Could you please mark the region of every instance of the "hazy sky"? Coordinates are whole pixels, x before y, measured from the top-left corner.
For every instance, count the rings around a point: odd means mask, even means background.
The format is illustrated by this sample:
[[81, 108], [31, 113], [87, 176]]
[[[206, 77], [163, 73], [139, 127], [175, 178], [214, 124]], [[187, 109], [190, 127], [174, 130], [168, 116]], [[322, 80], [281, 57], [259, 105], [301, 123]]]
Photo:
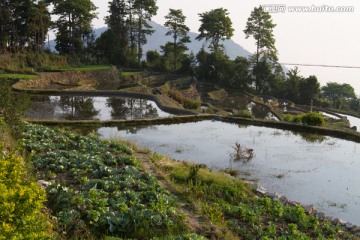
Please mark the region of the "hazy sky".
[[[187, 18], [186, 22], [192, 32], [197, 32], [200, 24], [198, 14], [216, 8], [222, 7], [228, 9], [235, 29], [233, 40], [238, 43], [251, 52], [255, 52], [255, 44], [253, 39], [246, 39], [243, 31], [245, 27], [247, 19], [254, 8], [260, 5], [279, 4], [286, 7], [285, 9], [281, 8], [282, 13], [272, 13], [273, 22], [277, 25], [274, 31], [279, 57], [279, 62], [286, 63], [357, 66], [360, 67], [360, 1], [356, 0], [344, 0], [340, 1], [322, 0], [305, 1], [295, 0], [284, 0], [280, 1], [276, 0], [253, 0], [249, 1], [237, 0], [156, 0], [159, 7], [158, 14], [152, 20], [160, 24], [164, 24], [164, 16], [168, 14], [169, 8], [182, 9]], [[355, 88], [358, 95], [360, 94], [360, 69], [323, 68], [317, 67], [299, 67], [301, 74], [305, 76], [312, 75], [316, 75], [323, 86], [327, 82], [334, 81], [342, 83], [349, 83]], [[350, 6], [354, 7], [354, 11], [346, 13], [334, 12], [290, 12], [290, 8], [294, 6], [309, 7], [330, 6], [328, 7]], [[108, 1], [100, 0], [93, 0], [98, 9], [99, 15], [99, 19], [94, 21], [94, 27], [99, 27], [104, 26], [103, 17], [107, 14], [108, 8]], [[286, 66], [290, 69], [294, 66]]]

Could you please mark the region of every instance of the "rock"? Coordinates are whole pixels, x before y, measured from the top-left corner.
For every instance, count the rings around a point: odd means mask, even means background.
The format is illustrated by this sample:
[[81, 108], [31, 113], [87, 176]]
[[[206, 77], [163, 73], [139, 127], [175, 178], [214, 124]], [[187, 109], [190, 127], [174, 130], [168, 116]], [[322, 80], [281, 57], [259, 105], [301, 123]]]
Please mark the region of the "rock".
[[350, 229], [354, 226], [352, 223], [348, 222], [345, 224], [345, 228], [349, 230]]
[[360, 233], [360, 227], [356, 225], [353, 225], [350, 230], [352, 233]]
[[285, 205], [288, 203], [288, 199], [284, 196], [283, 196], [279, 199], [282, 204]]
[[275, 193], [271, 193], [269, 192], [265, 194], [265, 196], [271, 198], [273, 200], [279, 200], [281, 196], [280, 194], [276, 192]]
[[352, 126], [351, 129], [357, 131], [357, 126]]
[[326, 214], [323, 212], [317, 212], [316, 215], [317, 218], [318, 216], [318, 219], [323, 220], [326, 218]]
[[345, 226], [347, 222], [347, 221], [340, 219], [339, 218], [339, 223], [341, 226]]
[[331, 223], [334, 225], [338, 225], [340, 220], [337, 218], [335, 218], [331, 220]]
[[317, 211], [317, 210], [314, 205], [304, 205], [303, 207], [306, 212], [310, 215], [314, 215]]
[[300, 205], [300, 203], [298, 202], [289, 200], [287, 203], [287, 205], [293, 206]]
[[268, 192], [268, 190], [262, 187], [258, 187], [256, 190], [256, 192], [262, 194], [262, 195], [266, 195]]
[[327, 221], [331, 222], [333, 219], [331, 216], [325, 216], [324, 220]]

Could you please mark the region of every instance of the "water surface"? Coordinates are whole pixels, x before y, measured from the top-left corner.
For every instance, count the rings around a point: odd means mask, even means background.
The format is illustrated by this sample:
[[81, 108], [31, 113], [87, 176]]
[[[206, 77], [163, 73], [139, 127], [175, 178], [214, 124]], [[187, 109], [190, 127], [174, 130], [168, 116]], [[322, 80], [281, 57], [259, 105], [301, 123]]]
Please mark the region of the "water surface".
[[[291, 199], [306, 204], [315, 204], [319, 210], [323, 210], [329, 214], [346, 220], [356, 224], [360, 224], [360, 189], [359, 185], [360, 179], [360, 146], [356, 143], [329, 137], [307, 134], [299, 134], [288, 131], [274, 129], [270, 128], [232, 124], [214, 121], [201, 121], [203, 122], [168, 125], [160, 125], [148, 127], [127, 129], [109, 128], [99, 128], [98, 133], [104, 138], [124, 138], [136, 142], [143, 147], [147, 147], [151, 150], [159, 153], [168, 155], [177, 160], [185, 159], [198, 163], [203, 163], [214, 169], [233, 168], [241, 171], [243, 176], [249, 179], [257, 179], [259, 184], [273, 192], [277, 191]], [[246, 163], [234, 162], [230, 156], [237, 141], [242, 147], [253, 148], [255, 155], [252, 161]]]
[[159, 109], [155, 102], [147, 100], [118, 97], [99, 97], [77, 96], [32, 96], [31, 101], [31, 109], [25, 112], [26, 116], [31, 118], [40, 119], [65, 120], [73, 119], [90, 120], [105, 120], [128, 119], [151, 118], [166, 117], [171, 115]]

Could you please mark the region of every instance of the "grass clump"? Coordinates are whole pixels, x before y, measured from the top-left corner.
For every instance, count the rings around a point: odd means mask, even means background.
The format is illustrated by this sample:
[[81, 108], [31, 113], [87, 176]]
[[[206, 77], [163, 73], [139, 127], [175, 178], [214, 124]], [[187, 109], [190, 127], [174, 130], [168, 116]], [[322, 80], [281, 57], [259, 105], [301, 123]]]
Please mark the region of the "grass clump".
[[170, 97], [176, 101], [183, 105], [184, 108], [189, 109], [199, 109], [201, 105], [201, 101], [188, 98], [183, 95], [182, 92], [174, 88], [173, 88], [168, 91], [169, 98]]

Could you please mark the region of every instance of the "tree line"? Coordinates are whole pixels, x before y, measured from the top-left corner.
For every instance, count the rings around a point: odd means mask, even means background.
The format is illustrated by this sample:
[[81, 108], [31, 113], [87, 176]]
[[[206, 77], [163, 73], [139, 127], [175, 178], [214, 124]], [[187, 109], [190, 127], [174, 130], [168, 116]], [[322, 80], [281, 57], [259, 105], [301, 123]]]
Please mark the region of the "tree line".
[[[196, 40], [205, 40], [205, 43], [198, 53], [188, 53], [189, 34], [189, 27], [185, 25], [186, 18], [181, 9], [169, 9], [164, 26], [168, 29], [167, 36], [171, 36], [172, 40], [161, 46], [161, 52], [153, 51], [143, 53], [143, 45], [147, 43], [147, 36], [154, 32], [148, 22], [157, 12], [158, 8], [156, 0], [110, 0], [109, 5], [109, 14], [104, 18], [108, 28], [100, 37], [96, 39], [91, 26], [92, 20], [97, 17], [96, 8], [91, 0], [0, 0], [0, 54], [10, 52], [33, 51], [40, 52], [44, 51], [47, 34], [50, 30], [54, 30], [56, 34], [56, 49], [60, 54], [78, 58], [86, 62], [106, 63], [128, 68], [144, 68], [160, 71], [191, 74], [199, 79], [258, 93], [271, 95], [291, 100], [298, 103], [309, 104], [313, 101], [319, 105], [337, 108], [344, 108], [359, 109], [359, 102], [352, 87], [347, 84], [328, 83], [327, 86], [321, 88], [316, 76], [302, 77], [297, 68], [289, 70], [286, 74], [278, 61], [277, 51], [273, 31], [276, 26], [272, 21], [271, 15], [260, 6], [254, 8], [247, 21], [244, 31], [246, 38], [254, 38], [256, 46], [256, 52], [251, 56], [247, 58], [240, 56], [234, 60], [230, 60], [225, 51], [222, 40], [230, 39], [234, 34], [233, 24], [229, 16], [228, 10], [223, 8], [215, 9], [199, 14], [200, 22], [199, 34]], [[55, 20], [51, 20], [53, 14]]]

